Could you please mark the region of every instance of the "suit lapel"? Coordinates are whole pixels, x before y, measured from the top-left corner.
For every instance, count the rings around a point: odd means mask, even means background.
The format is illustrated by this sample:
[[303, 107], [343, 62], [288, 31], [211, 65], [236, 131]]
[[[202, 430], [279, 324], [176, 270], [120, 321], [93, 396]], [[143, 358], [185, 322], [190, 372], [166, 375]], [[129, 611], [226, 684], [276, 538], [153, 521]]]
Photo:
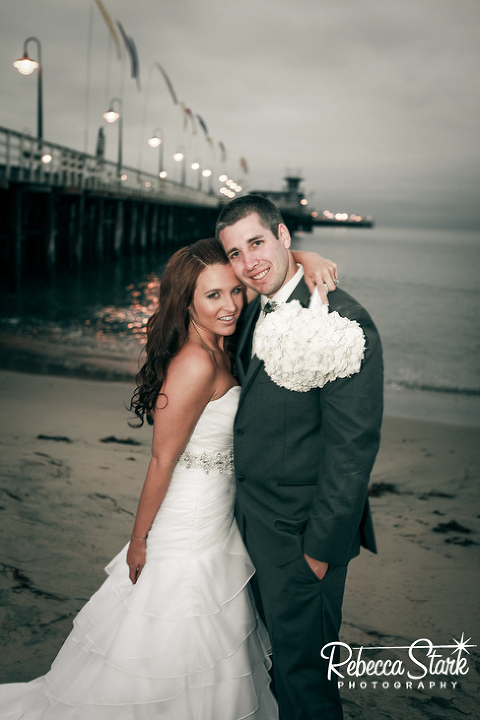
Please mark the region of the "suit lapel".
[[310, 300], [310, 292], [307, 286], [303, 277], [302, 278], [292, 293], [287, 302], [289, 302], [292, 300], [298, 300], [303, 307], [308, 307]]
[[237, 369], [242, 386], [244, 383], [246, 374], [250, 363], [251, 347], [251, 341], [253, 333], [253, 329], [260, 310], [260, 300], [258, 296], [247, 308], [244, 315], [236, 352], [236, 357]]
[[250, 362], [242, 384], [242, 391], [241, 395], [240, 402], [250, 386], [255, 376], [260, 369], [263, 365], [263, 360], [261, 360], [254, 354]]

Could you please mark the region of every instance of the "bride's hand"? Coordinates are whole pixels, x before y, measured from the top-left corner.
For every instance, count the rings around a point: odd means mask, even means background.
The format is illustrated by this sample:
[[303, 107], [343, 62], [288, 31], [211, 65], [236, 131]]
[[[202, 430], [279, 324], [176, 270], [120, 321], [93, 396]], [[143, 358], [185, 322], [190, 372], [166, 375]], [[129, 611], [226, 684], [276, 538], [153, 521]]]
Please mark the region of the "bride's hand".
[[142, 539], [138, 539], [132, 538], [127, 553], [127, 563], [129, 567], [129, 576], [132, 583], [135, 584], [146, 562], [146, 541]]
[[325, 284], [330, 292], [334, 291], [338, 282], [338, 269], [336, 263], [325, 258], [313, 252], [294, 250], [293, 253], [296, 261], [303, 265], [304, 269], [304, 278], [311, 294], [316, 286], [323, 304], [328, 304], [328, 297], [324, 286]]

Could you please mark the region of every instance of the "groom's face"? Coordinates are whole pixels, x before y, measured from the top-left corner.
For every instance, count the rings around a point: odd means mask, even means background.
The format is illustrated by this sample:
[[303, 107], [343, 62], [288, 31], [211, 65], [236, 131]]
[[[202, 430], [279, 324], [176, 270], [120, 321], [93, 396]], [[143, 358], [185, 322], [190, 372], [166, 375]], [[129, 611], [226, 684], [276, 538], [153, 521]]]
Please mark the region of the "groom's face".
[[295, 274], [297, 268], [289, 249], [291, 241], [288, 229], [282, 223], [278, 227], [278, 239], [271, 230], [263, 225], [258, 214], [254, 213], [222, 229], [219, 234], [222, 245], [236, 275], [244, 284], [259, 293], [271, 297]]

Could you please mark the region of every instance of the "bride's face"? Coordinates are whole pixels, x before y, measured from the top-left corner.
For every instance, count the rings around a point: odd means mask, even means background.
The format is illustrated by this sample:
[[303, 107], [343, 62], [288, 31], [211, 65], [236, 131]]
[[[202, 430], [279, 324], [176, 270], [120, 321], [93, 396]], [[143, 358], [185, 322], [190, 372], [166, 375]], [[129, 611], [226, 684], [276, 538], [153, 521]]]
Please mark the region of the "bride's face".
[[234, 331], [243, 305], [243, 286], [239, 281], [229, 264], [225, 265], [216, 264], [209, 266], [199, 275], [195, 289], [191, 311], [191, 317], [196, 325], [210, 333], [223, 336], [231, 335]]

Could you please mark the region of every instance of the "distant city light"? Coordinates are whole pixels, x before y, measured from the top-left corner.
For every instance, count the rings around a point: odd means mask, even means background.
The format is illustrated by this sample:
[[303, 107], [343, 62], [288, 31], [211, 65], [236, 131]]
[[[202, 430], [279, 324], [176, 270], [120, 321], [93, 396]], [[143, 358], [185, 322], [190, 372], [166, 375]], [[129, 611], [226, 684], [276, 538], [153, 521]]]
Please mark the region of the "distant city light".
[[53, 159], [51, 154], [47, 153], [45, 153], [42, 157], [41, 159], [43, 164], [49, 164], [52, 160]]
[[152, 184], [150, 181], [146, 181], [145, 183], [145, 187], [150, 188]]
[[219, 177], [219, 181], [223, 183], [225, 183], [227, 181], [228, 177], [226, 174], [221, 174]]
[[193, 162], [191, 165], [191, 169], [194, 170], [198, 170], [200, 168], [200, 164], [197, 162]]
[[181, 162], [184, 158], [184, 154], [181, 152], [176, 152], [173, 156], [174, 161], [179, 162]]
[[202, 171], [202, 176], [206, 178], [210, 177], [212, 175], [212, 171], [211, 170], [207, 168]]
[[300, 203], [302, 206], [306, 206], [308, 204], [308, 200], [305, 198], [303, 198], [300, 202]]
[[311, 214], [312, 217], [315, 218], [319, 215], [318, 214], [316, 211], [312, 211]]
[[148, 144], [153, 148], [155, 148], [159, 146], [162, 142], [161, 138], [160, 138], [156, 136], [152, 136], [148, 141]]
[[127, 174], [123, 173], [125, 174], [122, 174], [120, 179], [122, 180], [120, 181], [124, 181], [127, 180]]
[[[364, 216], [355, 214], [355, 213], [349, 215], [349, 214], [345, 212], [333, 213], [325, 209], [322, 214], [323, 218], [329, 220], [335, 220], [338, 222], [347, 222], [347, 221], [359, 223], [366, 221], [368, 222], [369, 218], [365, 218]], [[317, 217], [317, 213], [312, 213], [312, 217]]]
[[164, 170], [159, 173], [159, 177], [162, 179], [164, 179], [166, 178], [168, 174], [167, 171]]

